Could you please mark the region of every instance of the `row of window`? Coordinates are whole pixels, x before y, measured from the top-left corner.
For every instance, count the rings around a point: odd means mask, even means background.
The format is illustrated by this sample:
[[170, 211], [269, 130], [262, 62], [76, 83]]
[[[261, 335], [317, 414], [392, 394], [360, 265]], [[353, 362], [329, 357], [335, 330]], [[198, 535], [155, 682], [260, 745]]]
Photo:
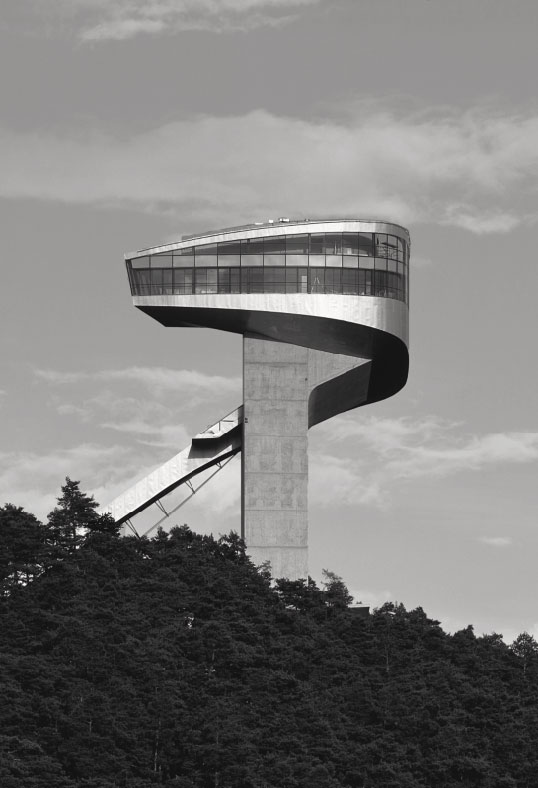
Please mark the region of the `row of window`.
[[[305, 256], [254, 256], [250, 255], [241, 257], [241, 268], [270, 268], [277, 267], [281, 269], [298, 267], [329, 268], [357, 268], [374, 270], [382, 270], [403, 274], [407, 273], [407, 264], [392, 259], [372, 257], [315, 255]], [[206, 257], [202, 259], [196, 257], [196, 267], [191, 257], [189, 265], [174, 265], [174, 271], [183, 268], [221, 268], [239, 267], [239, 263], [226, 257]], [[151, 267], [147, 262], [144, 267], [134, 265], [135, 260], [127, 262], [129, 269], [140, 270], [172, 270], [172, 266], [161, 266], [161, 257], [153, 256]], [[182, 258], [182, 263], [186, 262], [188, 258]]]
[[407, 302], [407, 277], [403, 274], [388, 271], [360, 269], [300, 268], [232, 268], [129, 270], [132, 295], [243, 293], [310, 293], [382, 296]]
[[213, 267], [223, 265], [227, 267], [245, 265], [251, 267], [257, 265], [299, 265], [347, 267], [347, 258], [376, 258], [406, 263], [408, 259], [408, 251], [404, 240], [394, 235], [375, 233], [318, 233], [232, 241], [196, 246], [161, 254], [134, 258], [130, 261], [133, 268], [164, 267]]

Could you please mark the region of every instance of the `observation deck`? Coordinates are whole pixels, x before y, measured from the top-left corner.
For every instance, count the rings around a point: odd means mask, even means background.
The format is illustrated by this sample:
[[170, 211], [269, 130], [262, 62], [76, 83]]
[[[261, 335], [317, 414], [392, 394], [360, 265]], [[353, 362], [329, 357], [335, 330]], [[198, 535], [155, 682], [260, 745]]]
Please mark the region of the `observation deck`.
[[[255, 561], [270, 561], [274, 576], [303, 577], [307, 575], [307, 429], [341, 412], [391, 396], [405, 385], [408, 373], [409, 231], [391, 222], [350, 219], [296, 220], [282, 219], [182, 237], [181, 241], [127, 254], [126, 263], [134, 306], [166, 326], [215, 328], [244, 335], [244, 398], [239, 437], [226, 450], [229, 455], [242, 450], [242, 534]], [[228, 435], [226, 424], [212, 433], [198, 434], [184, 458], [197, 457], [204, 446], [204, 463], [182, 467], [186, 479], [211, 465], [211, 445], [216, 444], [215, 464], [222, 460], [221, 434]], [[129, 509], [127, 493], [108, 509], [123, 512], [122, 519], [143, 508], [139, 494], [136, 508]], [[168, 477], [147, 495], [148, 505], [158, 499], [155, 489], [170, 490], [182, 482]]]

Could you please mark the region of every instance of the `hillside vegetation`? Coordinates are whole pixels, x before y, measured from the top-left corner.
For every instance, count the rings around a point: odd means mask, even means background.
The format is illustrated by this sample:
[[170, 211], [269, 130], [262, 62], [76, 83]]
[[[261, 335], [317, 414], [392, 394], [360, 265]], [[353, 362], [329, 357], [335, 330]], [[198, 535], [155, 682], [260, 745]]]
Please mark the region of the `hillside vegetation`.
[[509, 648], [498, 635], [476, 637], [471, 626], [450, 636], [420, 608], [408, 612], [402, 605], [386, 604], [364, 620], [353, 613], [345, 584], [329, 572], [321, 589], [312, 581], [272, 581], [267, 572], [253, 566], [235, 534], [218, 539], [194, 534], [184, 525], [150, 539], [120, 538], [114, 521], [96, 514], [96, 504], [68, 478], [57, 506], [44, 525], [20, 508], [8, 505], [0, 509], [1, 630], [0, 785], [4, 788], [92, 788], [170, 786], [177, 788], [475, 788], [528, 788], [538, 785], [538, 647], [532, 637], [524, 633]]

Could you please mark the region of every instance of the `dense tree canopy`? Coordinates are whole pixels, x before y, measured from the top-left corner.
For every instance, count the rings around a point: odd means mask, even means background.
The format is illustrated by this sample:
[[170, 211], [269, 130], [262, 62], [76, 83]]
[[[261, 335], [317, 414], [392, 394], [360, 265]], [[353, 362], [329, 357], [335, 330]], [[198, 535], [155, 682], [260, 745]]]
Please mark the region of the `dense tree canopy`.
[[8, 505], [0, 509], [0, 566], [2, 581], [0, 644], [0, 785], [10, 788], [112, 788], [145, 788], [156, 784], [186, 788], [457, 788], [529, 788], [538, 784], [538, 647], [531, 635], [523, 634], [508, 648], [497, 634], [477, 638], [471, 627], [449, 636], [419, 608], [408, 612], [402, 605], [388, 603], [365, 618], [355, 614], [343, 579], [327, 571], [322, 589], [313, 581], [271, 580], [267, 570], [254, 568], [236, 534], [217, 539], [193, 534], [185, 525], [150, 539], [120, 538], [113, 520], [97, 516], [95, 502], [80, 492], [77, 482], [67, 481], [57, 506], [43, 525], [24, 510]]

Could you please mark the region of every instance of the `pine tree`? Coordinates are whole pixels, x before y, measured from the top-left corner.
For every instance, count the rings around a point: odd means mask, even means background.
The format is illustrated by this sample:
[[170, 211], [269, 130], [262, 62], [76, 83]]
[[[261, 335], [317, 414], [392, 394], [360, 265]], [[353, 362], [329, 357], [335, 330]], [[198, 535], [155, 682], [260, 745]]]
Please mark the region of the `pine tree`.
[[[79, 547], [87, 531], [98, 528], [101, 519], [96, 510], [98, 506], [93, 497], [82, 493], [79, 488], [80, 481], [74, 481], [66, 476], [66, 482], [61, 489], [61, 495], [57, 500], [58, 505], [48, 516], [48, 531], [50, 542], [61, 552], [72, 553]], [[110, 518], [106, 519], [107, 524]]]
[[22, 508], [9, 504], [0, 508], [0, 572], [1, 594], [6, 596], [16, 587], [27, 584], [40, 574], [46, 561], [44, 548], [45, 542], [45, 530], [43, 526], [34, 515], [27, 512]]

